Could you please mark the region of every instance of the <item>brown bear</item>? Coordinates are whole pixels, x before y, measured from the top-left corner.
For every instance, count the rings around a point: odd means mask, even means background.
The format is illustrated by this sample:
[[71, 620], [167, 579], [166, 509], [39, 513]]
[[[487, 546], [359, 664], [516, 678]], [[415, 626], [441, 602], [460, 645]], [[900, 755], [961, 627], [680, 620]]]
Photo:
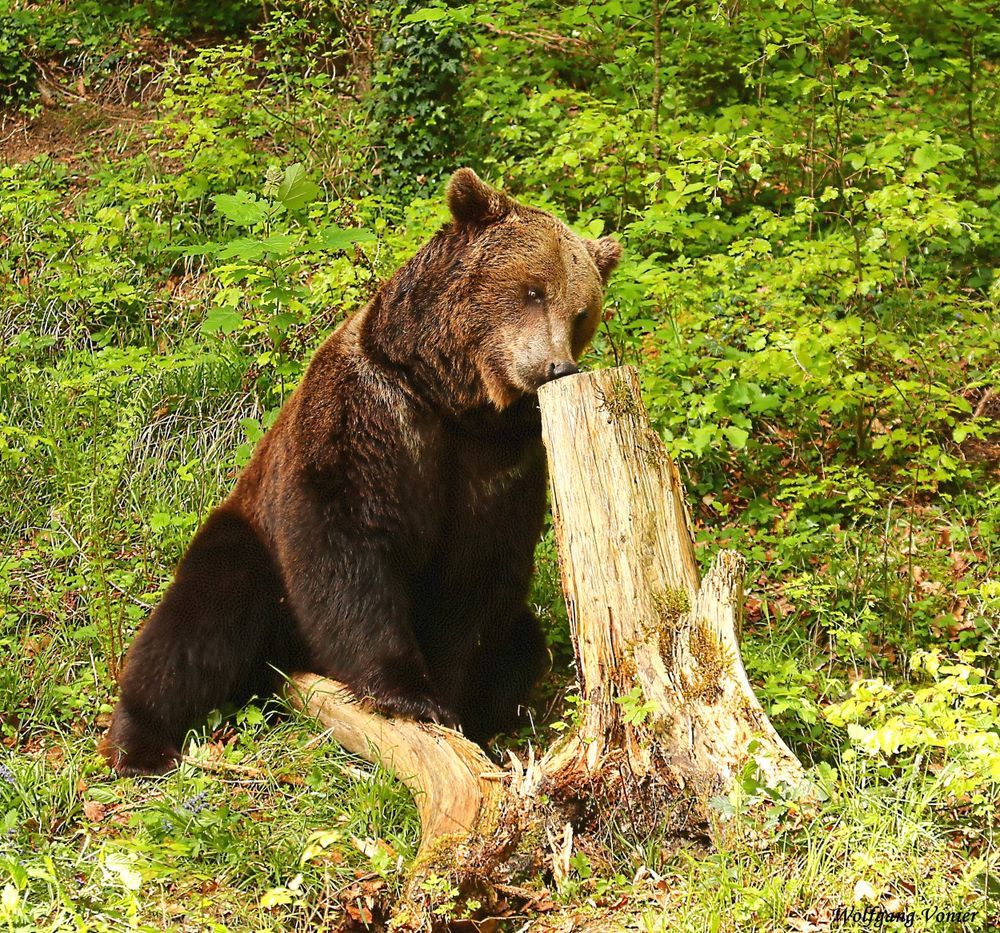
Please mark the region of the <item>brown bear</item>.
[[338, 680], [383, 713], [459, 727], [479, 741], [511, 724], [548, 662], [544, 637], [526, 601], [545, 510], [546, 475], [536, 391], [546, 381], [578, 371], [575, 363], [595, 333], [601, 314], [602, 289], [621, 254], [616, 241], [582, 239], [548, 213], [516, 202], [462, 168], [451, 177], [446, 198], [453, 218], [379, 289], [372, 301], [327, 338], [228, 497], [198, 530], [172, 582], [127, 655], [118, 704], [100, 750], [111, 766], [123, 774], [162, 773], [177, 765], [186, 732], [214, 708], [275, 691], [282, 671], [307, 670]]

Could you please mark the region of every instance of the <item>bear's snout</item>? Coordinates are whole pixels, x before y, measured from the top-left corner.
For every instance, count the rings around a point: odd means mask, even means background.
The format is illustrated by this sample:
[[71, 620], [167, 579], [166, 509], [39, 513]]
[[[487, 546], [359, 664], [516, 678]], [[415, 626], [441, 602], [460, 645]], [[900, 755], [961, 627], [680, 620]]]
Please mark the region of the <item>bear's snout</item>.
[[549, 362], [546, 373], [546, 381], [549, 382], [562, 377], [578, 373], [579, 369], [573, 361], [561, 361], [557, 362]]

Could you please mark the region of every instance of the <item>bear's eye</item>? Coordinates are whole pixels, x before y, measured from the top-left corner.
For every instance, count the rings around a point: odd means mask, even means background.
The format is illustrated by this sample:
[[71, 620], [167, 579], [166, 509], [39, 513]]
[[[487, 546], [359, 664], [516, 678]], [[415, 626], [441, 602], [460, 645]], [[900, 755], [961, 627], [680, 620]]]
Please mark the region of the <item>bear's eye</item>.
[[539, 304], [544, 301], [544, 293], [541, 288], [533, 287], [528, 287], [525, 294], [528, 302]]
[[582, 308], [576, 315], [574, 321], [575, 325], [579, 325], [586, 321], [589, 315], [589, 312], [587, 308]]

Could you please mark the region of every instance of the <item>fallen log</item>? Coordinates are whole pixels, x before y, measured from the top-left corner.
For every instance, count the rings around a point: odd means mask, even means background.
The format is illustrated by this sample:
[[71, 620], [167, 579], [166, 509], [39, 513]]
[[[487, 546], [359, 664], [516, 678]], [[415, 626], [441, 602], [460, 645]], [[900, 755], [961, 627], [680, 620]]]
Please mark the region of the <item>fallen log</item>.
[[[421, 816], [422, 842], [393, 927], [405, 931], [435, 927], [433, 875], [439, 875], [490, 910], [513, 898], [524, 906], [535, 894], [520, 885], [541, 872], [559, 881], [567, 872], [574, 841], [586, 836], [595, 810], [618, 813], [624, 831], [670, 818], [678, 833], [708, 835], [708, 798], [725, 793], [752, 758], [767, 785], [799, 784], [803, 768], [773, 728], [749, 684], [739, 653], [743, 560], [733, 551], [721, 551], [700, 583], [687, 510], [677, 470], [647, 418], [634, 369], [618, 368], [565, 377], [543, 387], [539, 396], [548, 459], [553, 519], [583, 705], [580, 726], [538, 760], [517, 761], [503, 774], [472, 742], [444, 727], [386, 719], [361, 708], [343, 687], [309, 674], [295, 677], [290, 696], [318, 719], [345, 748], [394, 771], [413, 793]], [[682, 825], [676, 821], [677, 800], [686, 801]]]
[[351, 753], [384, 766], [408, 787], [417, 806], [421, 827], [421, 842], [411, 870], [405, 900], [396, 913], [395, 926], [402, 929], [428, 929], [434, 904], [422, 887], [432, 874], [450, 875], [461, 869], [465, 851], [473, 841], [489, 833], [496, 824], [507, 793], [505, 777], [478, 746], [453, 730], [440, 726], [384, 717], [363, 707], [345, 685], [311, 674], [294, 675], [285, 693], [292, 702], [318, 719], [331, 738]]

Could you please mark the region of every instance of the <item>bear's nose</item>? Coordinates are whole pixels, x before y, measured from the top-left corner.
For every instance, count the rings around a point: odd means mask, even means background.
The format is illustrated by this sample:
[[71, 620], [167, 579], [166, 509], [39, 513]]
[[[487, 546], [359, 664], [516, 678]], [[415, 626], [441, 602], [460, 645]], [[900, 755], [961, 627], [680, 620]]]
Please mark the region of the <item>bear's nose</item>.
[[553, 362], [549, 364], [547, 372], [547, 381], [550, 381], [579, 372], [578, 368], [574, 362], [570, 361], [563, 361], [559, 362]]

